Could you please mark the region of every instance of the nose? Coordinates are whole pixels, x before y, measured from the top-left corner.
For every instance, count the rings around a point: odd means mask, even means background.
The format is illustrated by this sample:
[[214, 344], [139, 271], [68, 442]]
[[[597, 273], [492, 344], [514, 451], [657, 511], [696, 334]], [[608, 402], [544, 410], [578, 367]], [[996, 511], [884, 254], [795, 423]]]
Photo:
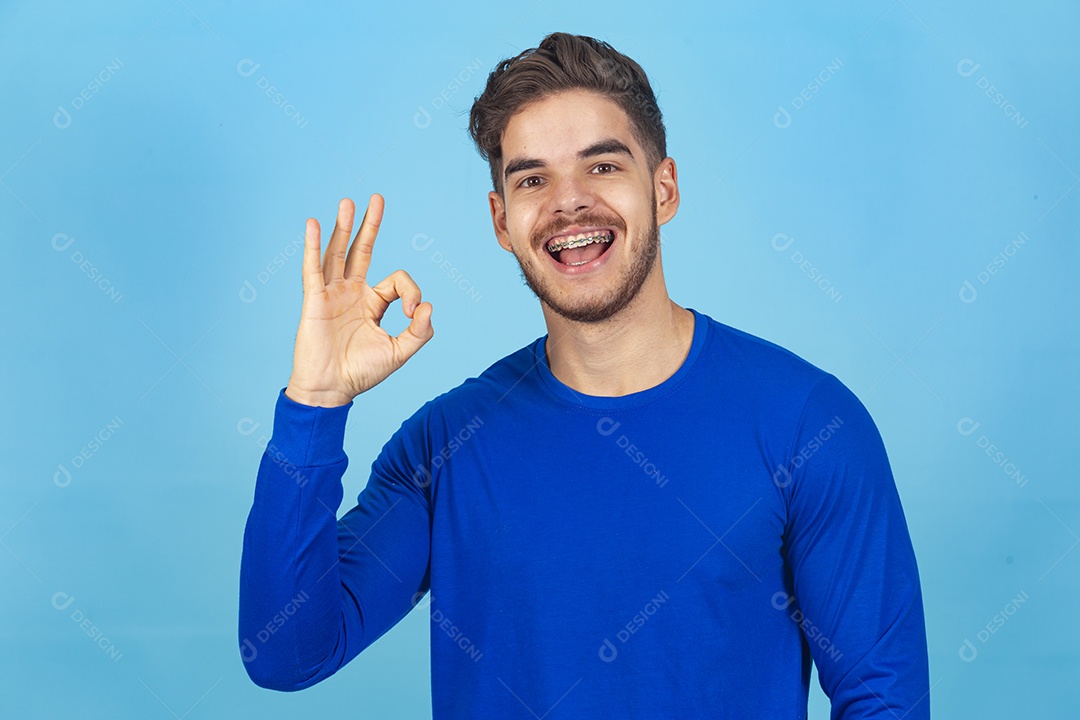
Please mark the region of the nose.
[[593, 192], [586, 181], [573, 175], [568, 175], [555, 180], [555, 187], [550, 195], [551, 201], [550, 209], [553, 213], [574, 214], [581, 212], [590, 208], [594, 205], [595, 199]]

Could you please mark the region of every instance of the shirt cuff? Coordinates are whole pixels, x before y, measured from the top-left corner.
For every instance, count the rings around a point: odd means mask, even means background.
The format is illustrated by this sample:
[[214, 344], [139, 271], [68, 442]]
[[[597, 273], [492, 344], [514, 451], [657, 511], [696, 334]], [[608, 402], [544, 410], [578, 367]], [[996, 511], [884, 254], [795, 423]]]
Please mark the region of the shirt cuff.
[[334, 464], [347, 459], [343, 447], [347, 415], [353, 404], [351, 400], [347, 405], [330, 408], [311, 406], [296, 402], [285, 394], [285, 388], [281, 388], [276, 402], [272, 437], [267, 449], [273, 457], [297, 466], [314, 466]]

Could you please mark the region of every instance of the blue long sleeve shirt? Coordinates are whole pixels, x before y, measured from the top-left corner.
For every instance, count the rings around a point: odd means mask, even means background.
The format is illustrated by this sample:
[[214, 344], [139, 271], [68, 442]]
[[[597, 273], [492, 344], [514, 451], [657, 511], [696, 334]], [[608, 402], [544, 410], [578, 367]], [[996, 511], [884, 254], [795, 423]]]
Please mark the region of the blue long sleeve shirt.
[[812, 661], [835, 718], [930, 718], [927, 647], [916, 559], [882, 439], [864, 406], [838, 379], [791, 352], [692, 310], [696, 321], [690, 351], [674, 375], [650, 389], [617, 397], [584, 396], [559, 381], [549, 369], [543, 336], [416, 410], [383, 446], [355, 506], [338, 521], [347, 458], [342, 445], [349, 406], [312, 408], [278, 394], [272, 435], [261, 460], [243, 542], [239, 623], [240, 652], [250, 677], [261, 687], [293, 692], [327, 679], [412, 610], [430, 614], [433, 718], [453, 718], [805, 718]]

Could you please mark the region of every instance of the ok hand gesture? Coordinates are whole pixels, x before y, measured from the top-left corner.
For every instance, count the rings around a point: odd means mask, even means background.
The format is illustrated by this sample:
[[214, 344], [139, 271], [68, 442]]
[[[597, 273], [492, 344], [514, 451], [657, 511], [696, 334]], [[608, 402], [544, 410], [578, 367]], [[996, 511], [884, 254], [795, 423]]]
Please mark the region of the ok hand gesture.
[[[320, 226], [314, 218], [307, 218], [303, 262], [303, 306], [295, 345], [292, 371], [285, 393], [293, 401], [314, 406], [334, 407], [348, 404], [354, 397], [376, 385], [400, 367], [435, 334], [431, 324], [432, 304], [421, 301], [421, 291], [408, 273], [399, 269], [372, 287], [366, 281], [373, 245], [383, 216], [384, 200], [378, 193], [372, 195], [352, 247], [347, 248], [356, 208], [348, 197], [341, 200], [334, 230], [320, 266]], [[381, 328], [380, 322], [391, 303], [400, 297], [404, 314], [411, 319], [410, 325], [395, 338]]]

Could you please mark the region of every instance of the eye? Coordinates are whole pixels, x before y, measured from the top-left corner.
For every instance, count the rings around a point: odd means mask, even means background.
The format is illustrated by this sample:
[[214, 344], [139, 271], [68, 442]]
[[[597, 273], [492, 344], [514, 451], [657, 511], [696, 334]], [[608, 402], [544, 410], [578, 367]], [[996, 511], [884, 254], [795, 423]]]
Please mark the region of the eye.
[[616, 166], [610, 163], [600, 163], [594, 168], [594, 172], [598, 172], [600, 174], [609, 174], [617, 169]]
[[524, 188], [530, 188], [537, 186], [530, 181], [539, 181], [542, 179], [537, 176], [528, 176], [518, 183], [518, 186]]

